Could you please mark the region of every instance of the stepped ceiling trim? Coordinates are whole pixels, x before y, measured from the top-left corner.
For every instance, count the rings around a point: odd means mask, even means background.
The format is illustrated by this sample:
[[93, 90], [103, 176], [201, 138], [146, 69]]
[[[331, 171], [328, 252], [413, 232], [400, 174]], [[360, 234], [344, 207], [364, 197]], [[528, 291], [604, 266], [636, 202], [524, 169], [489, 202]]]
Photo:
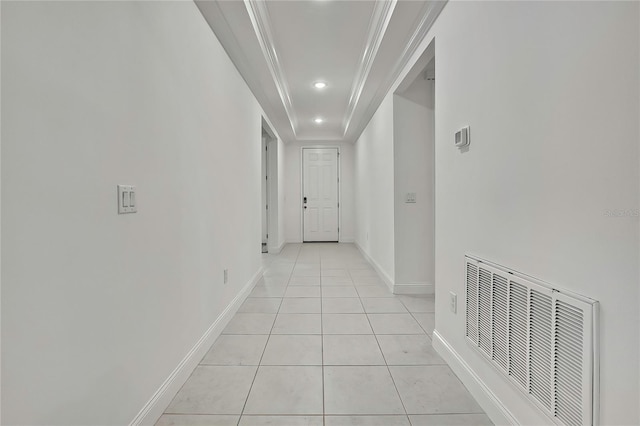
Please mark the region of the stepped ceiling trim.
[[419, 23], [392, 69], [384, 83], [380, 85], [375, 95], [373, 100], [369, 105], [363, 117], [362, 123], [368, 123], [386, 95], [398, 79], [409, 62], [414, 56], [421, 45], [424, 39], [447, 2], [448, 1], [434, 1], [425, 3], [424, 11]]
[[298, 121], [292, 103], [288, 84], [282, 66], [278, 57], [277, 50], [274, 39], [267, 7], [267, 2], [263, 0], [244, 0], [244, 2], [259, 43], [267, 63], [270, 72], [290, 122], [293, 133], [297, 138], [297, 133]]
[[389, 1], [380, 1], [376, 2], [372, 15], [364, 50], [354, 81], [351, 92], [346, 116], [343, 123], [344, 127], [343, 137], [347, 133], [352, 121], [370, 71], [372, 67], [385, 34], [387, 28], [396, 5], [396, 0]]

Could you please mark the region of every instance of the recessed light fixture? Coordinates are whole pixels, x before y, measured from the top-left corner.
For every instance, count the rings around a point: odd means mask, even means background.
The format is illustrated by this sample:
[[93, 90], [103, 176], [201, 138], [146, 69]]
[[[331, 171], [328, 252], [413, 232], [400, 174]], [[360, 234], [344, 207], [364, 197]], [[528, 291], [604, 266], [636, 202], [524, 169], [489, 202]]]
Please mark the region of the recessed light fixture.
[[315, 123], [319, 124], [323, 122], [324, 120], [322, 118], [318, 117], [319, 118], [315, 118], [314, 121]]
[[326, 88], [327, 84], [327, 83], [322, 81], [318, 81], [313, 84], [313, 86], [317, 89], [322, 89]]

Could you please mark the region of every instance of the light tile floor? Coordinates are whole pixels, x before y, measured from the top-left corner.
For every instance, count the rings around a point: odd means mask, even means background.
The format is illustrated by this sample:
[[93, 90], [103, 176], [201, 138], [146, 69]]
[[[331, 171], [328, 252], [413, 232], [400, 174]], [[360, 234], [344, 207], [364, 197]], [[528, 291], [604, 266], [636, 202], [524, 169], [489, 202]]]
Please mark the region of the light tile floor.
[[430, 339], [434, 326], [434, 298], [425, 296], [394, 296], [356, 248], [350, 244], [292, 244], [286, 246], [278, 256], [264, 255], [264, 276], [168, 407], [156, 425], [203, 425], [346, 426], [491, 425], [490, 420], [463, 385], [433, 348]]

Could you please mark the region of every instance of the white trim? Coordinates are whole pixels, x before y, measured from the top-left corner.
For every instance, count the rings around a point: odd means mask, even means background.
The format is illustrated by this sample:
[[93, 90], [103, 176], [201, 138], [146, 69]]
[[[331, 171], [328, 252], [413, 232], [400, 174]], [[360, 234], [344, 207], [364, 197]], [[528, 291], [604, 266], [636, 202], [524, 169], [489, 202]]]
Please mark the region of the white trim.
[[268, 246], [268, 254], [279, 254], [284, 247], [286, 243], [284, 240], [279, 246]]
[[[427, 9], [422, 16], [419, 24], [416, 28], [409, 41], [405, 46], [404, 50], [395, 64], [391, 75], [394, 76], [391, 87], [389, 91], [395, 92], [398, 86], [404, 79], [406, 75], [404, 72], [411, 61], [411, 69], [417, 60], [412, 59], [424, 41], [426, 36], [437, 18], [445, 6], [448, 0], [443, 1], [434, 1], [427, 3]], [[420, 54], [420, 57], [426, 48], [426, 46]]]
[[[271, 168], [269, 150], [270, 141], [271, 137], [262, 135], [261, 138], [261, 185], [262, 199], [261, 213], [262, 219], [262, 244], [266, 244], [268, 249], [269, 243], [269, 236], [272, 235], [277, 234], [277, 230], [274, 234], [272, 228], [271, 221], [271, 213], [273, 209], [272, 203], [271, 184], [270, 176]], [[262, 125], [260, 129], [265, 129]], [[266, 224], [266, 230], [264, 228]]]
[[[206, 23], [212, 30], [218, 40], [225, 46], [224, 49], [238, 71], [241, 77], [245, 82], [259, 102], [261, 106], [267, 104], [263, 101], [268, 99], [263, 86], [258, 75], [253, 70], [253, 66], [249, 61], [233, 29], [227, 20], [225, 14], [217, 1], [206, 1], [196, 0], [194, 2]], [[273, 130], [274, 128], [270, 120], [266, 120]], [[263, 118], [266, 118], [266, 111], [263, 111]], [[210, 17], [220, 18], [214, 20]]]
[[271, 27], [268, 9], [267, 8], [267, 2], [256, 0], [244, 0], [245, 6], [272, 77], [282, 102], [294, 135], [297, 139], [297, 129], [298, 123], [292, 103], [288, 86], [281, 63], [275, 53], [277, 51]]
[[356, 240], [354, 243], [361, 253], [369, 263], [373, 266], [376, 271], [380, 276], [388, 287], [392, 293], [394, 289], [394, 285], [393, 281], [389, 276], [375, 260], [369, 256], [366, 252], [360, 245]]
[[403, 93], [406, 92], [419, 76], [419, 75], [424, 73], [426, 68], [435, 57], [435, 40], [433, 37], [430, 43], [416, 60], [405, 75], [404, 74], [403, 79], [398, 82], [393, 93], [402, 96]]
[[345, 136], [350, 126], [370, 71], [377, 56], [378, 50], [385, 34], [396, 4], [396, 0], [391, 0], [387, 1], [374, 2], [374, 8], [369, 25], [367, 37], [364, 49], [364, 54], [355, 75], [346, 115], [345, 116], [343, 137]]
[[393, 294], [415, 295], [430, 294], [435, 294], [435, 285], [426, 282], [414, 283], [395, 283], [378, 263], [372, 258], [368, 254], [360, 245], [357, 241], [352, 241], [368, 262], [371, 264]]
[[431, 283], [424, 282], [422, 283], [395, 283], [393, 294], [415, 295], [435, 294], [435, 285]]
[[437, 330], [433, 330], [432, 343], [434, 348], [460, 379], [472, 395], [490, 418], [495, 425], [518, 425], [520, 424], [508, 409], [465, 361], [442, 336]]
[[[267, 239], [267, 246], [268, 252], [278, 254], [284, 243], [279, 246], [274, 246], [280, 233], [279, 224], [280, 207], [278, 203], [279, 192], [278, 161], [278, 150], [279, 152], [278, 140], [273, 129], [263, 114], [262, 119], [261, 130], [265, 130], [268, 135], [266, 140], [268, 149], [266, 154], [267, 166], [267, 175], [268, 177], [266, 185], [267, 191], [267, 203], [269, 207], [267, 213], [267, 232], [269, 236]], [[274, 252], [271, 250], [278, 250]]]
[[[417, 61], [414, 57], [423, 43], [426, 36], [448, 1], [449, 0], [426, 2], [422, 13], [421, 19], [405, 48], [384, 81], [379, 87], [368, 107], [362, 115], [362, 119], [356, 128], [360, 133], [355, 132], [358, 136], [370, 121], [373, 116], [388, 93], [393, 93], [405, 77], [407, 65], [411, 63], [411, 67]], [[358, 137], [354, 137], [354, 144]], [[348, 138], [346, 131], [344, 137]], [[424, 50], [419, 53], [421, 55]]]
[[192, 372], [218, 337], [263, 275], [262, 266], [219, 316], [183, 359], [130, 423], [130, 426], [139, 425], [154, 425], [163, 413], [171, 401], [186, 381]]
[[341, 238], [339, 241], [339, 243], [355, 243], [355, 239], [353, 238]]

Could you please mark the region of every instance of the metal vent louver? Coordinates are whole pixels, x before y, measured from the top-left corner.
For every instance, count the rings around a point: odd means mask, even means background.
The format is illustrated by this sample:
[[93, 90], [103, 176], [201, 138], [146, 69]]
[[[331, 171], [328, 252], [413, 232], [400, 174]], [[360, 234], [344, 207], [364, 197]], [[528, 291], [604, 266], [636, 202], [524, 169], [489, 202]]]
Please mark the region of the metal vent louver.
[[509, 361], [508, 356], [509, 327], [508, 288], [508, 281], [504, 278], [494, 274], [493, 279], [493, 289], [492, 293], [493, 303], [493, 321], [492, 325], [493, 339], [493, 360], [506, 372], [508, 372]]
[[551, 301], [551, 297], [545, 295], [535, 290], [530, 290], [529, 305], [529, 329], [530, 333], [529, 344], [530, 359], [529, 380], [529, 391], [547, 410], [551, 410], [552, 389], [551, 382], [551, 377], [552, 350], [551, 343], [552, 333], [551, 312], [552, 308]]
[[478, 345], [487, 355], [491, 356], [492, 336], [491, 294], [491, 274], [483, 269], [479, 269], [479, 317], [478, 321], [479, 335], [479, 340]]
[[597, 351], [597, 322], [598, 302], [584, 297], [557, 290], [538, 280], [489, 262], [465, 256], [466, 292], [466, 334], [468, 341], [537, 406], [557, 424], [566, 426], [595, 425], [597, 418], [597, 392], [598, 374]]
[[524, 388], [527, 386], [527, 362], [528, 358], [527, 353], [527, 322], [527, 300], [528, 292], [526, 287], [516, 282], [509, 282], [510, 293], [508, 314], [510, 319], [509, 322], [510, 337], [509, 344], [509, 365], [508, 374], [513, 378]]
[[466, 325], [466, 336], [476, 344], [478, 340], [477, 301], [478, 288], [477, 287], [477, 266], [471, 263], [467, 263], [466, 272], [466, 299], [468, 302], [466, 305], [466, 316], [467, 320]]

